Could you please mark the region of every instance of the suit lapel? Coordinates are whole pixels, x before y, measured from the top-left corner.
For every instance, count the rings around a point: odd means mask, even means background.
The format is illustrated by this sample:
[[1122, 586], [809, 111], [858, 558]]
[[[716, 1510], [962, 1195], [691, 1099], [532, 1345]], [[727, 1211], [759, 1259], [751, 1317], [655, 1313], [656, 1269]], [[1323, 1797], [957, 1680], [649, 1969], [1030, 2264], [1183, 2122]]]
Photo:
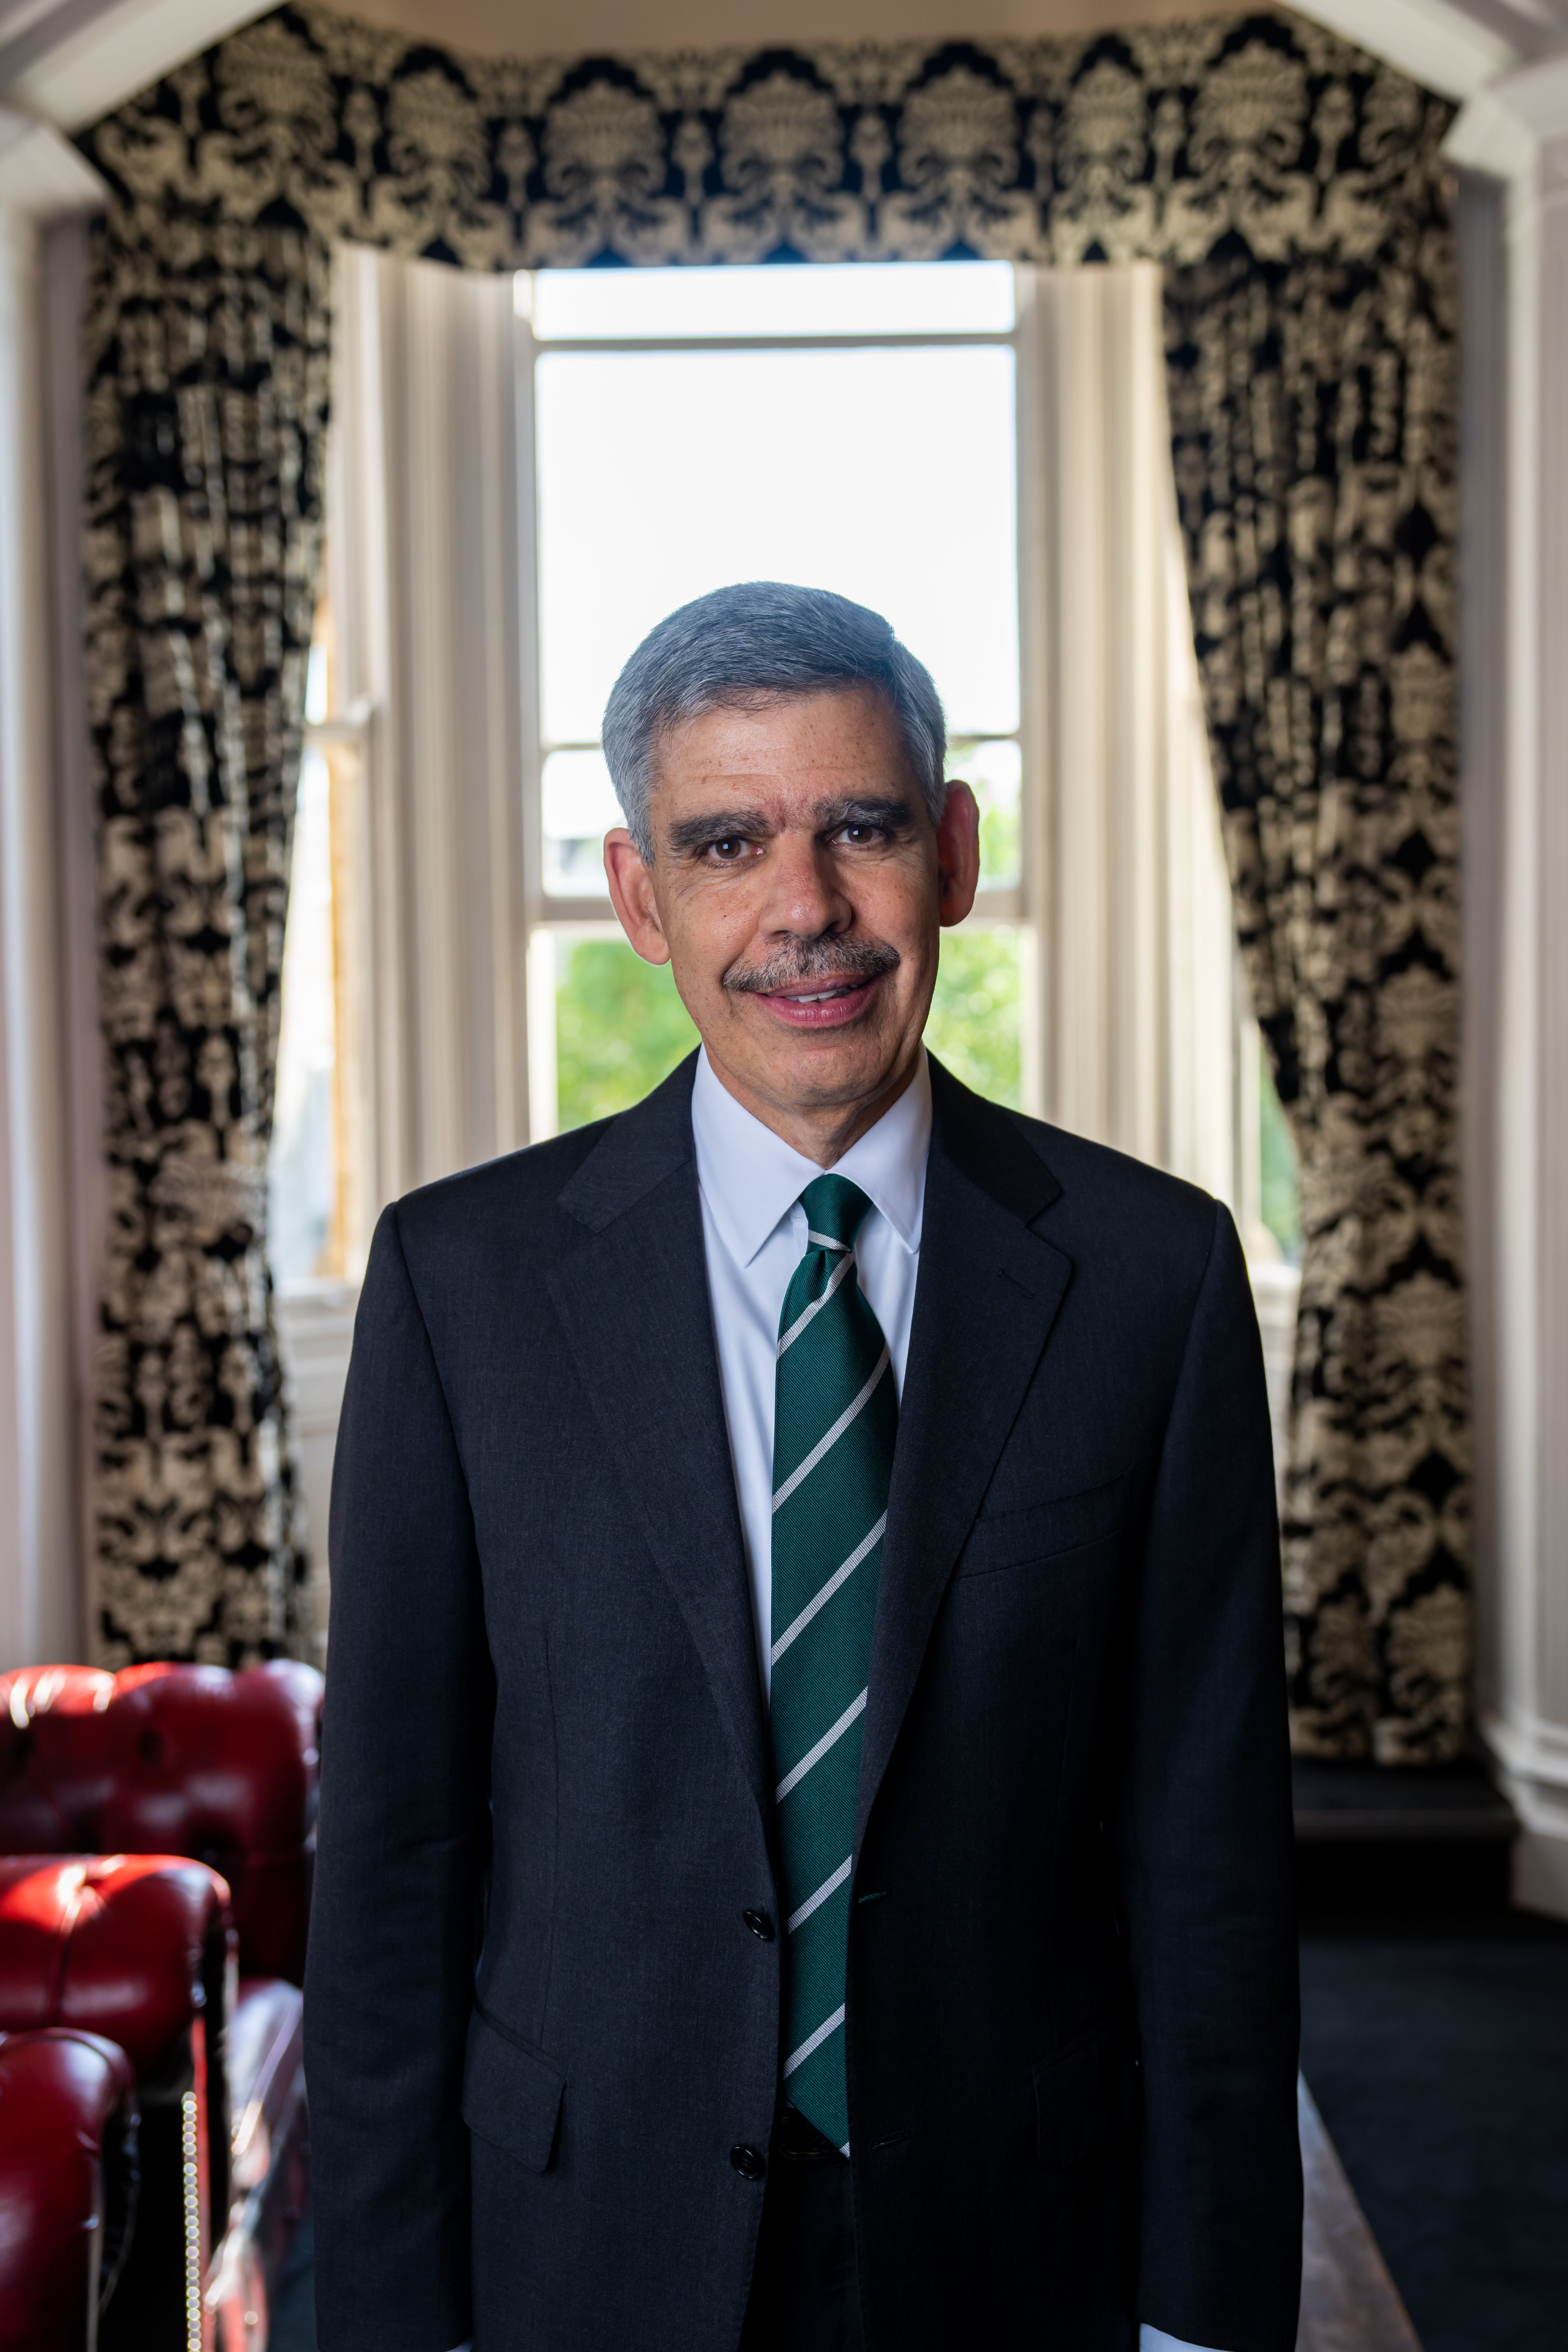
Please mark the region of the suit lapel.
[[1044, 1349], [1072, 1271], [1071, 1259], [1029, 1228], [1060, 1190], [1006, 1114], [969, 1093], [932, 1062], [933, 1131], [926, 1183], [919, 1279], [895, 1458], [872, 1652], [856, 1831], [857, 1851], [913, 1692], [942, 1593]]
[[689, 1116], [693, 1064], [689, 1061], [647, 1101], [611, 1125], [561, 1194], [559, 1204], [590, 1230], [584, 1245], [553, 1269], [548, 1286], [580, 1376], [655, 1559], [673, 1593], [705, 1667], [721, 1714], [765, 1821], [770, 1814], [767, 1737], [757, 1668], [752, 1606], [712, 1327]]

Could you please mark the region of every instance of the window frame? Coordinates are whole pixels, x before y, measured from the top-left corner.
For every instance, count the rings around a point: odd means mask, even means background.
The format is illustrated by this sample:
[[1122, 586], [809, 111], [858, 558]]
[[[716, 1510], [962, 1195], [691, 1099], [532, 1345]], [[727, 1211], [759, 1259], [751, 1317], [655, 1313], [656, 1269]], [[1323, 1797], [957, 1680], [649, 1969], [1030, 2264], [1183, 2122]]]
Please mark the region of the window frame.
[[[306, 740], [353, 776], [341, 810], [333, 795], [335, 940], [342, 940], [348, 987], [338, 993], [338, 1083], [355, 1137], [352, 1196], [339, 1164], [344, 1273], [279, 1286], [279, 1327], [297, 1385], [298, 1429], [313, 1524], [324, 1529], [332, 1444], [364, 1255], [381, 1206], [418, 1185], [555, 1131], [555, 941], [563, 936], [622, 937], [606, 898], [553, 897], [544, 889], [535, 360], [540, 350], [656, 348], [651, 338], [537, 340], [517, 312], [513, 283], [341, 247], [334, 256], [334, 423], [328, 447], [331, 638], [327, 713], [306, 727]], [[1089, 1132], [1064, 1099], [1058, 998], [1063, 984], [1064, 797], [1056, 735], [1064, 698], [1053, 547], [1061, 527], [1059, 335], [1049, 271], [1015, 265], [1013, 328], [935, 334], [667, 339], [680, 350], [1009, 343], [1015, 353], [1016, 550], [1019, 645], [1020, 873], [1017, 887], [983, 891], [966, 929], [1015, 924], [1021, 939], [1022, 1106]], [[1279, 1444], [1282, 1445], [1299, 1276], [1290, 1265], [1254, 1267]], [[449, 1103], [440, 1065], [459, 1059], [472, 987], [494, 985], [493, 1066], [476, 1066]], [[1256, 1191], [1238, 1125], [1258, 1116], [1234, 1087], [1234, 1196], [1245, 1234]], [[451, 721], [476, 680], [488, 719], [478, 760]], [[1245, 995], [1237, 975], [1232, 1012], [1233, 1077], [1247, 1068]], [[430, 853], [467, 824], [468, 862]], [[478, 856], [489, 886], [483, 904], [466, 898]], [[470, 918], [480, 938], [458, 971]], [[454, 537], [450, 516], [468, 516], [468, 538]], [[324, 1546], [316, 1564], [324, 1607]]]
[[[333, 918], [358, 973], [350, 1005], [340, 990], [338, 1033], [342, 1111], [362, 1139], [354, 1197], [341, 1202], [345, 1278], [355, 1280], [378, 1207], [411, 1182], [556, 1131], [554, 943], [565, 938], [621, 938], [606, 893], [563, 895], [545, 888], [544, 763], [541, 683], [540, 499], [535, 366], [544, 353], [789, 352], [1009, 347], [1014, 369], [1015, 549], [1019, 698], [1016, 740], [1020, 769], [1018, 881], [981, 890], [966, 930], [1011, 926], [1019, 932], [1022, 1107], [1060, 1117], [1055, 996], [1067, 976], [1056, 899], [1062, 814], [1055, 729], [1061, 693], [1053, 600], [1062, 593], [1051, 569], [1059, 434], [1050, 272], [1013, 265], [1013, 327], [835, 334], [536, 337], [513, 278], [463, 290], [494, 320], [494, 409], [461, 463], [489, 480], [504, 458], [510, 494], [490, 508], [486, 528], [505, 588], [460, 611], [458, 623], [508, 641], [489, 657], [516, 735], [504, 761], [479, 782], [503, 816], [492, 824], [492, 863], [504, 866], [490, 919], [515, 1035], [512, 1088], [494, 1139], [426, 1139], [425, 1033], [405, 1004], [409, 951], [448, 950], [461, 912], [438, 906], [429, 929], [408, 894], [422, 888], [421, 849], [437, 817], [414, 806], [456, 775], [421, 710], [405, 711], [395, 610], [388, 624], [383, 572], [398, 547], [397, 516], [377, 501], [411, 493], [384, 450], [396, 450], [404, 472], [438, 463], [441, 415], [398, 436], [371, 416], [351, 452], [340, 425], [331, 473], [340, 509], [331, 538], [334, 651], [325, 715], [306, 726], [306, 743], [355, 772], [340, 874], [352, 884], [352, 902]], [[1245, 1234], [1256, 1222], [1256, 1091], [1237, 1084], [1233, 1114], [1235, 1203]], [[1237, 984], [1231, 1026], [1236, 1075], [1249, 1069], [1245, 995]], [[450, 974], [419, 982], [442, 996], [449, 1017], [461, 1010]], [[395, 353], [383, 324], [380, 383], [396, 383]], [[431, 699], [452, 702], [455, 683], [441, 672]]]

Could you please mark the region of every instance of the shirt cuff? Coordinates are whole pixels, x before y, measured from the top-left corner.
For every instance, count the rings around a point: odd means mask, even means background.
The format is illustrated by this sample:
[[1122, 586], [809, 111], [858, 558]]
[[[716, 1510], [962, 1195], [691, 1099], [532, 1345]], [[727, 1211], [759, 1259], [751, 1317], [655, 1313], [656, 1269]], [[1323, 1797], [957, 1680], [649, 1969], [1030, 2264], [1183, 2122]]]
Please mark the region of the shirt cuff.
[[1139, 2352], [1214, 2352], [1214, 2348], [1194, 2346], [1144, 2322], [1140, 2327]]

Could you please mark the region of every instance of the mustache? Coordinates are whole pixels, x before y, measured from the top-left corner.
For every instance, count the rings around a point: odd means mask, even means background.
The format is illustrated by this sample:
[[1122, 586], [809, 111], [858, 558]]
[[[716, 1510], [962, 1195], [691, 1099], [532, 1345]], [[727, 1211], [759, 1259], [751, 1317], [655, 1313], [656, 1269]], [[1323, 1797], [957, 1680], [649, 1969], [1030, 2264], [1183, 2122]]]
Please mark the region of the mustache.
[[814, 982], [826, 985], [868, 981], [894, 970], [902, 959], [889, 942], [823, 938], [792, 942], [756, 966], [732, 965], [723, 977], [723, 987], [736, 992], [773, 993]]

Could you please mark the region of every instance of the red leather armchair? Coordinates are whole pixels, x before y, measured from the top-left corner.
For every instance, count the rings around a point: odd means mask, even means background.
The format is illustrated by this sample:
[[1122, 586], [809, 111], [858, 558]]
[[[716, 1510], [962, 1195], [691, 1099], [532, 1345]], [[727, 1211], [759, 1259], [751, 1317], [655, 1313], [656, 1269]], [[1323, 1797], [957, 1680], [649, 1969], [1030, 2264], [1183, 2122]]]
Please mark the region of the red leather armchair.
[[[0, 1854], [187, 1855], [218, 1874], [231, 1897], [240, 1977], [226, 2011], [233, 2161], [211, 2210], [218, 2245], [206, 2295], [224, 2349], [266, 2342], [266, 2306], [306, 2198], [308, 2137], [303, 2083], [300, 1999], [313, 1852], [322, 1678], [308, 1666], [280, 1661], [240, 1673], [183, 1665], [147, 1665], [113, 1674], [76, 1666], [32, 1667], [0, 1676]], [[134, 2302], [136, 2283], [129, 2277], [120, 2303]]]
[[18, 2352], [96, 2352], [100, 2315], [112, 2296], [127, 2242], [136, 2185], [137, 2111], [131, 2063], [121, 2049], [104, 2039], [77, 2030], [47, 2029], [0, 2037], [0, 2344]]
[[189, 1855], [217, 1870], [230, 1888], [243, 1974], [302, 1980], [313, 1849], [322, 1678], [310, 1666], [280, 1661], [237, 1674], [211, 1667], [152, 1664], [114, 1674], [72, 1665], [30, 1667], [0, 1675], [0, 1853], [162, 1853]]
[[216, 2216], [220, 2233], [229, 2210], [230, 2135], [226, 2041], [234, 1936], [225, 1884], [203, 1864], [169, 1856], [9, 1857], [0, 1862], [0, 2026], [10, 2032], [65, 2027], [115, 2044], [136, 2078], [141, 2116], [141, 2182], [130, 2252], [100, 2334], [104, 2348], [181, 2342], [192, 2292], [199, 2299], [209, 2264]]

